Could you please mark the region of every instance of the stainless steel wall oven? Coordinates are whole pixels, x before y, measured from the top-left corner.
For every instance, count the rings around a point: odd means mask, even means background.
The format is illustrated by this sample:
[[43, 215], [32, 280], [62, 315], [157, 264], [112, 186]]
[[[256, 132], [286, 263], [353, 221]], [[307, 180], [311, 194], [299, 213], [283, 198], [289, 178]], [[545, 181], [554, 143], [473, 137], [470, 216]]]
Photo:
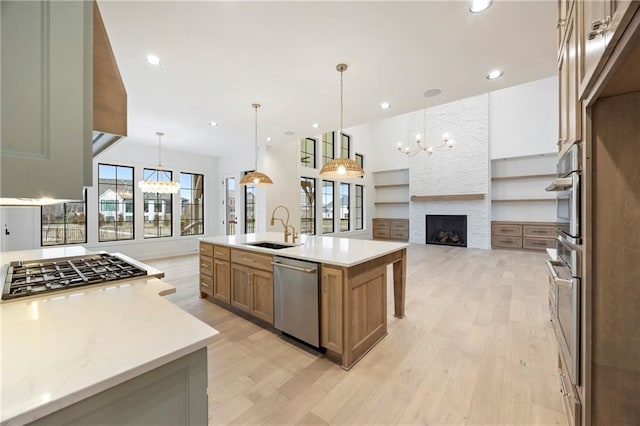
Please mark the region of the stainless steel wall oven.
[[568, 241], [574, 244], [581, 244], [581, 227], [580, 223], [581, 207], [581, 156], [580, 145], [576, 143], [570, 147], [567, 151], [560, 159], [557, 165], [557, 178], [545, 189], [548, 191], [553, 191], [557, 192], [557, 212], [558, 234], [562, 236]]

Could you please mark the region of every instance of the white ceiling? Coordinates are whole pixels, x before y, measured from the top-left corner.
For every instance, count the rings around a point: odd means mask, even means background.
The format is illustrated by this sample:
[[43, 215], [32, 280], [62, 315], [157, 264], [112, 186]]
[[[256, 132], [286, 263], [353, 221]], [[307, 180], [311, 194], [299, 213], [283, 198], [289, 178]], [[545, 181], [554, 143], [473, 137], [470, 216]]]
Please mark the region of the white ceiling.
[[[129, 141], [157, 144], [156, 130], [165, 132], [163, 147], [205, 155], [224, 156], [243, 149], [253, 150], [253, 102], [263, 104], [258, 114], [260, 143], [269, 135], [276, 144], [339, 128], [339, 74], [334, 67], [342, 61], [350, 67], [344, 74], [344, 114], [345, 128], [556, 74], [556, 1], [497, 1], [484, 13], [470, 14], [467, 1], [385, 2], [204, 2], [184, 2], [112, 1], [102, 0], [99, 5], [128, 94]], [[501, 80], [489, 81], [484, 76], [495, 67], [506, 71]], [[148, 53], [159, 55], [163, 65], [155, 68], [143, 60]], [[431, 88], [442, 89], [442, 95], [427, 99], [422, 93]], [[391, 109], [384, 111], [378, 106], [383, 101], [391, 102]], [[218, 128], [207, 125], [212, 120], [219, 123]], [[313, 121], [321, 124], [317, 130], [311, 127]], [[288, 131], [296, 132], [294, 136], [283, 135]]]

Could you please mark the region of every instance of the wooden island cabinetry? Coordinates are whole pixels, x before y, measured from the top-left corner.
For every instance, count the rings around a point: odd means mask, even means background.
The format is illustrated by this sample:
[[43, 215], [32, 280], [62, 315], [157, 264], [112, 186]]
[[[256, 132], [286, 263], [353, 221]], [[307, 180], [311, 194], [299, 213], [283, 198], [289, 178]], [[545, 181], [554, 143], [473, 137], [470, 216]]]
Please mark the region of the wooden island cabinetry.
[[320, 347], [329, 357], [339, 360], [343, 368], [349, 369], [387, 334], [387, 265], [393, 265], [394, 304], [394, 316], [404, 318], [404, 298], [406, 278], [406, 244], [399, 243], [303, 235], [298, 245], [280, 250], [262, 248], [254, 250], [246, 245], [258, 241], [281, 242], [282, 234], [264, 233], [208, 238], [200, 243], [200, 296], [204, 298], [210, 295], [217, 304], [235, 311], [246, 313], [272, 327], [274, 323], [274, 295], [273, 254], [319, 263], [319, 325]]

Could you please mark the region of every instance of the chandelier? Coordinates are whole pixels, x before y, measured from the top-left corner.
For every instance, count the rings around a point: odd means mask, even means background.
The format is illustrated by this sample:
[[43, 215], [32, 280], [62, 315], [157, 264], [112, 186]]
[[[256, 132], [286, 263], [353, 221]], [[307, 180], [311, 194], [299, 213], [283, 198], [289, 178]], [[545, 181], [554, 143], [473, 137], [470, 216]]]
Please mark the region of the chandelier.
[[[159, 140], [158, 147], [159, 145], [158, 155], [159, 159], [157, 169], [152, 172], [148, 178], [138, 182], [139, 187], [143, 193], [153, 193], [170, 194], [177, 193], [180, 189], [180, 183], [171, 180], [170, 172], [163, 170], [161, 159], [161, 138], [165, 135], [161, 132], [155, 132]], [[164, 176], [167, 180], [160, 180]], [[155, 176], [157, 180], [152, 180]]]
[[254, 161], [254, 171], [250, 172], [243, 176], [239, 184], [242, 185], [268, 185], [273, 184], [272, 180], [265, 174], [257, 171], [258, 145], [258, 131], [257, 112], [261, 105], [256, 103], [251, 105], [255, 112], [254, 121], [254, 137], [255, 147], [254, 154], [255, 152]]
[[[364, 176], [364, 171], [356, 161], [352, 159], [339, 157], [328, 161], [322, 168], [319, 174], [323, 177], [336, 178], [340, 179], [360, 177]], [[342, 155], [343, 121], [343, 73], [347, 68], [346, 64], [341, 63], [336, 66], [336, 70], [340, 72], [340, 132], [338, 136], [338, 151], [339, 155]]]
[[454, 140], [449, 139], [449, 135], [445, 134], [442, 136], [443, 142], [437, 146], [426, 144], [426, 108], [423, 112], [423, 134], [418, 133], [416, 136], [416, 145], [413, 149], [408, 146], [404, 147], [402, 142], [398, 142], [397, 149], [408, 156], [413, 156], [421, 152], [425, 152], [430, 157], [435, 151], [450, 151], [454, 146]]

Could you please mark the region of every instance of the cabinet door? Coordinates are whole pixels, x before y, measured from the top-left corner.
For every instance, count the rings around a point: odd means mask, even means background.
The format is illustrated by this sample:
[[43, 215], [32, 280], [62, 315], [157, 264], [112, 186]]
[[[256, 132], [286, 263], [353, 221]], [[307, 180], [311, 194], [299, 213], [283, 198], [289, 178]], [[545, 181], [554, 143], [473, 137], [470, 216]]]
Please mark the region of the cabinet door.
[[214, 258], [213, 271], [213, 280], [214, 284], [213, 293], [214, 297], [224, 302], [229, 303], [231, 302], [230, 296], [231, 292], [230, 262], [222, 261]]
[[0, 198], [52, 198], [78, 200], [82, 199], [83, 185], [91, 186], [92, 120], [92, 46], [93, 2], [59, 1], [1, 1], [0, 6], [2, 50], [1, 103], [5, 106], [1, 112]]
[[577, 3], [578, 7], [578, 18], [580, 22], [580, 47], [581, 55], [579, 75], [580, 87], [580, 95], [585, 92], [597, 66], [604, 53], [606, 46], [606, 39], [605, 34], [609, 19], [606, 15], [606, 5], [607, 1], [601, 0], [595, 0], [591, 1], [581, 1]]
[[579, 87], [578, 82], [578, 61], [579, 57], [577, 39], [575, 13], [571, 15], [567, 25], [567, 33], [560, 60], [560, 132], [559, 151], [562, 152], [572, 144], [582, 139], [582, 106], [578, 92]]
[[247, 267], [235, 264], [231, 264], [231, 304], [240, 309], [250, 312], [251, 310], [251, 270]]
[[273, 325], [274, 306], [273, 293], [273, 273], [261, 270], [253, 269], [251, 272], [251, 282], [252, 304], [251, 314]]
[[322, 265], [321, 302], [321, 346], [338, 354], [342, 354], [343, 344], [343, 283], [342, 270], [338, 268], [327, 267]]

